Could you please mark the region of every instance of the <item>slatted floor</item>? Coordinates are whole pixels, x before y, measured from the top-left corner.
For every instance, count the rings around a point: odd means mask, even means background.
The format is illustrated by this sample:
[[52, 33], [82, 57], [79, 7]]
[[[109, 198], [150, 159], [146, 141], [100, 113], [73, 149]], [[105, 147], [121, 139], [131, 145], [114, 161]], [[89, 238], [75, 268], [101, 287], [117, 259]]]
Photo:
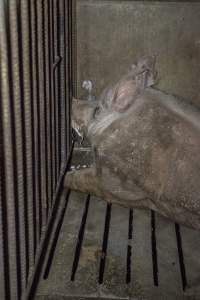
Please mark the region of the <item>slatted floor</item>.
[[176, 225], [162, 217], [147, 210], [129, 210], [116, 205], [109, 205], [104, 201], [82, 194], [71, 192], [69, 196], [64, 198], [60, 211], [61, 220], [58, 224], [54, 233], [54, 241], [44, 265], [43, 275], [38, 288], [37, 299], [136, 299], [200, 299], [200, 232]]

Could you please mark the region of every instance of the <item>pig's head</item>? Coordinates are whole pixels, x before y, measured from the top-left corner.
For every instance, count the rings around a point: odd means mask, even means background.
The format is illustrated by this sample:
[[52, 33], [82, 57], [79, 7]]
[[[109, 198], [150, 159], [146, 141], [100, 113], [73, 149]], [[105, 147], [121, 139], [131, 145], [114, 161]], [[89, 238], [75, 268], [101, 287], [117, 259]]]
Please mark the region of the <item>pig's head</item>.
[[114, 85], [110, 87], [105, 89], [97, 101], [73, 100], [72, 109], [72, 125], [84, 135], [89, 136], [93, 136], [97, 133], [102, 133], [102, 131], [116, 119], [122, 116], [122, 114], [127, 112], [133, 104], [136, 98], [142, 94], [147, 87], [154, 85], [157, 76], [157, 72], [155, 70], [155, 56], [151, 57], [146, 57], [141, 59], [135, 64], [131, 66], [131, 70], [124, 76]]

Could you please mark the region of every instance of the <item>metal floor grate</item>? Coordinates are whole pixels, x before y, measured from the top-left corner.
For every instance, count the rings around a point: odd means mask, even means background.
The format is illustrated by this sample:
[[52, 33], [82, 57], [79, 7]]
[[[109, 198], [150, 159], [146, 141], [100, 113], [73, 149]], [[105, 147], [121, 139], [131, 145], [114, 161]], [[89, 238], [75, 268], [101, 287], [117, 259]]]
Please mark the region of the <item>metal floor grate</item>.
[[53, 240], [45, 264], [36, 299], [166, 299], [200, 299], [200, 290], [198, 286], [200, 274], [200, 232], [174, 224], [154, 213], [147, 210], [129, 210], [116, 205], [112, 205], [88, 195], [72, 192], [63, 199], [63, 205], [60, 210], [60, 219], [55, 230]]

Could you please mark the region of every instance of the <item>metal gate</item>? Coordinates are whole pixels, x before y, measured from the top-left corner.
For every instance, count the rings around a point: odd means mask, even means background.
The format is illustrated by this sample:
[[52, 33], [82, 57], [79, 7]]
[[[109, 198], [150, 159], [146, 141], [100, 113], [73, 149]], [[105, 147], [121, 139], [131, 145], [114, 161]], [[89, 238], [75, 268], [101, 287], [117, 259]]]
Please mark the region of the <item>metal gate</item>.
[[38, 270], [45, 252], [59, 205], [59, 192], [62, 187], [62, 180], [67, 167], [67, 162], [70, 152], [70, 101], [72, 94], [72, 38], [72, 1], [62, 0], [0, 0], [0, 299], [26, 299], [31, 297], [38, 274]]

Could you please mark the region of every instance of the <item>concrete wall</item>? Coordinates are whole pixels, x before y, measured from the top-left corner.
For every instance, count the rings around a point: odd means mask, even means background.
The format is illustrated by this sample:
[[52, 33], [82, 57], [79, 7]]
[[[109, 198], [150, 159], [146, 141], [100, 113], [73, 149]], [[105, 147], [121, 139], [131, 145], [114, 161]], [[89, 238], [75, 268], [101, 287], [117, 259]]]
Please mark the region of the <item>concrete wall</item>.
[[114, 82], [128, 69], [131, 64], [141, 56], [155, 53], [158, 55], [157, 66], [159, 74], [159, 80], [157, 87], [167, 92], [183, 97], [188, 101], [195, 103], [200, 107], [200, 2], [183, 2], [147, 1], [77, 0], [77, 61], [78, 97], [83, 96], [83, 91], [81, 88], [81, 82], [86, 79], [92, 80], [95, 87], [95, 94], [98, 96], [102, 89], [110, 83]]

